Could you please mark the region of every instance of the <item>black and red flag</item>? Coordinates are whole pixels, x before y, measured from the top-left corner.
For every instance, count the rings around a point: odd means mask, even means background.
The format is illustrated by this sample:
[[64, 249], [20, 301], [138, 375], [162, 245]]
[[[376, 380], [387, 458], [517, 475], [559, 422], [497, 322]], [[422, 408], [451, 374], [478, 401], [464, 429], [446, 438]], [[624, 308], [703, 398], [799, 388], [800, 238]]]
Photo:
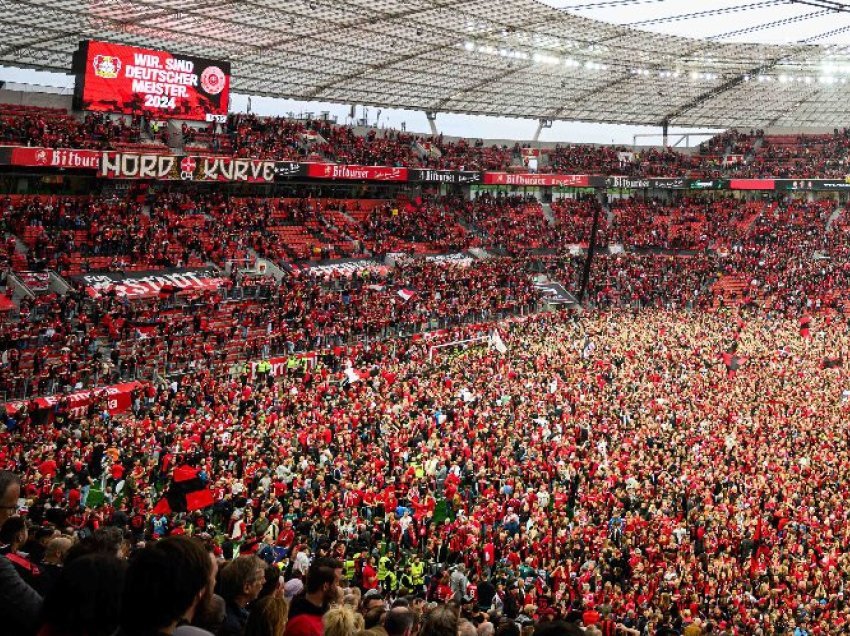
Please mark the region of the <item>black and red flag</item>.
[[809, 314], [804, 314], [799, 321], [799, 333], [802, 338], [807, 339], [811, 337], [811, 323], [812, 319]]
[[762, 494], [759, 509], [759, 514], [756, 529], [753, 538], [753, 550], [751, 554], [750, 567], [750, 577], [755, 577], [757, 570], [759, 561], [761, 560], [768, 564], [771, 550], [766, 541], [765, 534], [763, 527], [763, 517], [765, 513], [765, 509], [766, 497]]
[[174, 469], [172, 475], [172, 481], [165, 494], [156, 505], [153, 511], [154, 514], [166, 514], [172, 512], [188, 512], [211, 506], [214, 502], [212, 491], [199, 476], [200, 470], [185, 464], [181, 464]]
[[740, 368], [746, 361], [746, 357], [740, 356], [733, 352], [726, 352], [722, 354], [723, 363], [726, 367], [728, 376], [733, 377]]
[[843, 358], [840, 354], [839, 356], [826, 356], [822, 359], [821, 364], [821, 369], [830, 369], [841, 368], [843, 365]]

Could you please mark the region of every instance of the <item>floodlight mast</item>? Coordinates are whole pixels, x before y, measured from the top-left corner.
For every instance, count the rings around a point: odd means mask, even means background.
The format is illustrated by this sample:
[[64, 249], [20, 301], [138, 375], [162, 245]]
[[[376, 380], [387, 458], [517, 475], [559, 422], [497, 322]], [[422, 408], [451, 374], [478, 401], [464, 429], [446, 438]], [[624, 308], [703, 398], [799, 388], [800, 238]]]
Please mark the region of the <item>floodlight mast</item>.
[[436, 126], [436, 122], [437, 112], [433, 111], [425, 111], [426, 118], [429, 124], [432, 136], [434, 137], [438, 136], [438, 132]]
[[538, 142], [541, 133], [543, 129], [551, 128], [553, 124], [553, 120], [551, 119], [542, 118], [538, 120], [538, 125], [535, 133], [533, 139], [534, 142]]

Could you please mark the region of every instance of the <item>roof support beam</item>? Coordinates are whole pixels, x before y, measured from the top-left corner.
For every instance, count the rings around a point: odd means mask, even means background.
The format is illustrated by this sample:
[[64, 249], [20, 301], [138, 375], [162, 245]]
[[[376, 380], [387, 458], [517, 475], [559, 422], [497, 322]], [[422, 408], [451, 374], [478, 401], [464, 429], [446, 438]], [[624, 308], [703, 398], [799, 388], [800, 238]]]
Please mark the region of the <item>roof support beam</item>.
[[568, 109], [568, 107], [581, 102], [593, 96], [601, 93], [622, 83], [631, 78], [631, 75], [622, 75], [602, 85], [584, 92], [570, 101], [569, 102], [546, 116], [553, 120], [560, 119], [561, 115]]
[[[515, 68], [510, 67], [492, 76], [487, 77], [469, 87], [464, 88], [461, 92], [471, 91], [475, 91], [491, 83], [499, 81], [531, 66], [529, 63]], [[446, 104], [457, 97], [458, 93], [444, 98], [434, 103], [431, 109], [436, 111], [440, 109]]]
[[773, 59], [762, 65], [737, 76], [708, 91], [704, 92], [665, 115], [659, 125], [663, 122], [668, 122], [690, 110], [700, 105], [709, 99], [734, 89], [745, 81], [745, 77], [750, 76], [756, 76], [776, 67], [778, 64], [791, 58], [797, 53], [807, 48], [803, 46], [797, 46], [790, 49], [786, 54], [781, 57]]

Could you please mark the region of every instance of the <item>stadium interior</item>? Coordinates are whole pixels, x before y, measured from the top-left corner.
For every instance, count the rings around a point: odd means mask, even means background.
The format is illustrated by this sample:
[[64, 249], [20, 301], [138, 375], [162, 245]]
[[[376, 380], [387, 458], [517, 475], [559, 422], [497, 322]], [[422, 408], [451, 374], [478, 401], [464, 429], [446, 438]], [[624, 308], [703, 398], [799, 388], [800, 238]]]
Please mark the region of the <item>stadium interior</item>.
[[[0, 65], [75, 75], [74, 94], [0, 82], [0, 631], [9, 635], [343, 636], [668, 636], [828, 636], [850, 633], [850, 385], [843, 367], [850, 345], [850, 49], [815, 36], [790, 44], [762, 44], [661, 34], [592, 18], [532, 0], [393, 0], [204, 2], [0, 0]], [[266, 116], [230, 109], [230, 94], [425, 111], [431, 131], [412, 132], [319, 113]], [[661, 144], [606, 145], [540, 140], [555, 120], [655, 126]], [[536, 119], [534, 139], [444, 136], [437, 127], [446, 113]], [[837, 18], [850, 12], [850, 3], [765, 1], [696, 11], [721, 14], [799, 4]], [[673, 127], [722, 131], [692, 135], [671, 133]]]

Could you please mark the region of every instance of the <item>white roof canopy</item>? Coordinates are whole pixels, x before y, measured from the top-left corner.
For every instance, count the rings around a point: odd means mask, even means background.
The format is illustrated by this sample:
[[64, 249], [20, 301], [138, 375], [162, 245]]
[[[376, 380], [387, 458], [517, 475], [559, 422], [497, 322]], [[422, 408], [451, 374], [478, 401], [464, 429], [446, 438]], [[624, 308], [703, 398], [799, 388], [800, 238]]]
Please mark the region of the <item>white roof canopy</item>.
[[780, 45], [729, 43], [664, 35], [587, 19], [529, 0], [7, 0], [0, 0], [0, 64], [70, 73], [72, 55], [81, 39], [101, 39], [233, 62], [233, 89], [239, 93], [442, 112], [615, 123], [724, 127], [844, 127], [850, 120], [850, 47], [808, 44]]

